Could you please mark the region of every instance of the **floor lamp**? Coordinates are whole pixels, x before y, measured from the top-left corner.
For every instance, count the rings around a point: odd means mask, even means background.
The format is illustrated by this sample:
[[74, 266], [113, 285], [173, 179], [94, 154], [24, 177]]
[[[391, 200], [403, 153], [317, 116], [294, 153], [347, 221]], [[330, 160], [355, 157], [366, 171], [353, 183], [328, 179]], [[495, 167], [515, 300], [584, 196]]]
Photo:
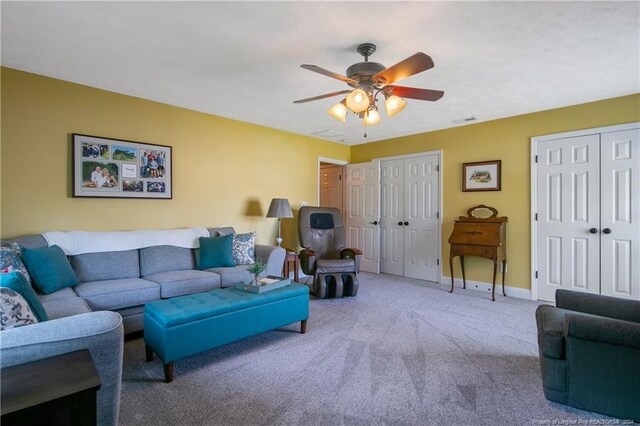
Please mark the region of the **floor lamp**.
[[281, 247], [282, 240], [281, 235], [281, 218], [293, 218], [293, 214], [289, 204], [288, 199], [284, 198], [274, 198], [271, 202], [266, 217], [274, 218], [278, 218], [278, 236], [276, 241], [279, 247]]

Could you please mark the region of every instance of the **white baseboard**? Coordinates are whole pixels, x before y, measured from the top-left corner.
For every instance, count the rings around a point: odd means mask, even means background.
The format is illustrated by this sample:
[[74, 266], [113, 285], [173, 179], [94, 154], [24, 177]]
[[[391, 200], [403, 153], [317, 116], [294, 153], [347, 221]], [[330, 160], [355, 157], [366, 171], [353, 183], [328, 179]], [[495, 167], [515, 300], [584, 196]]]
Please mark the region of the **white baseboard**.
[[[508, 297], [513, 297], [522, 299], [531, 300], [531, 290], [515, 287], [505, 286], [505, 291]], [[492, 284], [466, 279], [467, 289], [490, 293], [492, 289]], [[462, 278], [455, 278], [454, 281], [455, 291], [462, 290], [463, 283]], [[451, 283], [451, 277], [447, 276], [441, 276], [441, 284], [450, 287]], [[496, 298], [502, 295], [502, 286], [497, 281], [496, 286]]]

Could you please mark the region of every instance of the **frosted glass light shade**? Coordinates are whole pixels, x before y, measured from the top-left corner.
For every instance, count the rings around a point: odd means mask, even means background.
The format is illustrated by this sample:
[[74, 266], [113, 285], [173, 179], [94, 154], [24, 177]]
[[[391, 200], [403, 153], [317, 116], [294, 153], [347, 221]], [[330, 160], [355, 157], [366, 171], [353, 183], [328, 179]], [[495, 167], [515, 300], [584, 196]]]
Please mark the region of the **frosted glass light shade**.
[[363, 125], [368, 126], [372, 126], [380, 123], [381, 122], [381, 118], [379, 113], [378, 113], [377, 109], [373, 109], [366, 112], [363, 119]]
[[359, 88], [354, 90], [347, 96], [346, 101], [346, 105], [352, 112], [359, 113], [365, 111], [369, 108], [370, 104], [369, 97], [367, 93]]
[[388, 117], [392, 117], [401, 111], [406, 107], [407, 101], [395, 95], [392, 95], [386, 99], [385, 103], [385, 107]]
[[347, 111], [347, 107], [345, 105], [345, 100], [344, 100], [339, 103], [334, 104], [328, 111], [328, 114], [339, 121], [343, 122], [343, 124], [346, 120]]

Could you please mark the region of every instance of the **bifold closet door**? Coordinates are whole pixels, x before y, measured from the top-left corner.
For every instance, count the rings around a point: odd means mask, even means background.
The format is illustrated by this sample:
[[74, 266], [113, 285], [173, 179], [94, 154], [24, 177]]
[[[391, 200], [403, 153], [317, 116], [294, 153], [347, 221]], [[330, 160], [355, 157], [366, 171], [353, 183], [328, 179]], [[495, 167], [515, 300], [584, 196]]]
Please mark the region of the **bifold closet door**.
[[602, 201], [601, 214], [601, 294], [640, 300], [640, 129], [606, 133], [601, 135], [601, 197]]
[[538, 299], [555, 302], [555, 291], [560, 288], [640, 300], [640, 129], [629, 130], [542, 141], [538, 143], [537, 186], [537, 245]]
[[380, 272], [397, 275], [404, 276], [404, 235], [403, 231], [404, 213], [404, 160], [389, 160], [380, 162]]
[[403, 159], [380, 161], [380, 272], [420, 279], [438, 282], [440, 278], [439, 255], [440, 230], [439, 223], [439, 187], [438, 154]]

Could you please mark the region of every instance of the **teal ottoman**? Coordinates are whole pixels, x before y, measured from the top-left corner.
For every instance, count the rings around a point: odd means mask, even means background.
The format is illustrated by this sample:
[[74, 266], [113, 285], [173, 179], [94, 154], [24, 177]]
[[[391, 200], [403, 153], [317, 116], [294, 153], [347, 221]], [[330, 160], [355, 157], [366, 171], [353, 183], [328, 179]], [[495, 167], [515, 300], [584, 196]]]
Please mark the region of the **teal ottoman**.
[[173, 379], [173, 362], [238, 340], [281, 327], [294, 322], [301, 321], [301, 333], [305, 333], [308, 316], [309, 292], [308, 287], [300, 284], [293, 283], [288, 286], [260, 294], [246, 292], [233, 287], [159, 301], [146, 304], [144, 311], [144, 337], [147, 361], [151, 361], [155, 352], [164, 363], [165, 381], [169, 384]]

